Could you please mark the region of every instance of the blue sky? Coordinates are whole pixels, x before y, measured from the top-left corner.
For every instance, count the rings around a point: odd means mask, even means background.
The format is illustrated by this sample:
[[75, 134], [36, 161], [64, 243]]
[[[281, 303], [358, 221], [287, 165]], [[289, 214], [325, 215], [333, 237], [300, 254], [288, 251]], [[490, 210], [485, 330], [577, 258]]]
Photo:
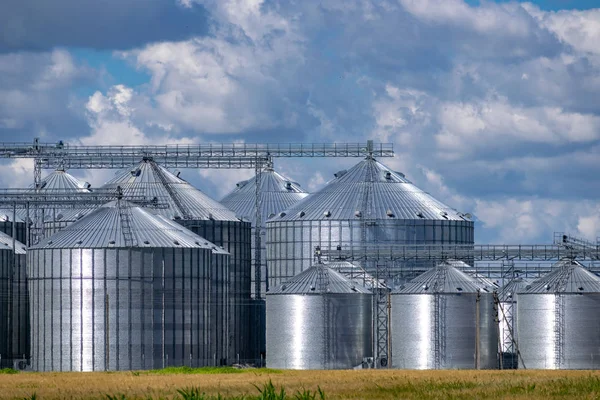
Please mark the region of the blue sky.
[[[269, 0], [109, 0], [102, 2], [23, 0], [5, 0], [0, 7], [0, 140], [29, 141], [38, 136], [47, 141], [62, 140], [86, 144], [112, 144], [222, 142], [355, 142], [369, 139], [394, 143], [398, 156], [386, 162], [442, 201], [477, 218], [477, 242], [530, 243], [551, 241], [553, 231], [567, 231], [593, 240], [600, 235], [600, 65], [600, 11], [592, 0], [503, 1], [423, 0], [371, 0], [312, 2]], [[314, 192], [338, 170], [352, 165], [358, 160], [334, 159], [326, 160], [279, 160], [277, 167]], [[221, 198], [238, 181], [251, 176], [251, 171], [189, 171], [183, 171], [186, 178], [215, 198]], [[0, 162], [0, 186], [24, 186], [32, 179], [30, 162]], [[99, 187], [114, 171], [71, 171]]]

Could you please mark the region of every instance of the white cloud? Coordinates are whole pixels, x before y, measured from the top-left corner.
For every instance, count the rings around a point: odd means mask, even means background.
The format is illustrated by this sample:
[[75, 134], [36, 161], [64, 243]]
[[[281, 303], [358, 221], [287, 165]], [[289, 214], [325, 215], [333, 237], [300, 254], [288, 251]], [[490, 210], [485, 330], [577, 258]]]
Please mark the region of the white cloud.
[[560, 40], [572, 46], [577, 50], [600, 55], [600, 9], [593, 9], [582, 11], [576, 10], [544, 11], [540, 10], [538, 6], [530, 4], [525, 4], [524, 7], [528, 12], [538, 20], [540, 24], [556, 34]]
[[93, 79], [95, 72], [89, 68], [77, 65], [68, 51], [57, 49], [50, 52], [38, 53], [31, 53], [25, 52], [0, 54], [0, 121], [4, 121], [0, 126], [11, 129], [35, 129], [34, 134], [39, 135], [52, 120], [61, 120], [64, 124], [76, 117], [68, 107], [70, 100], [70, 93], [72, 86], [81, 81]]
[[445, 24], [453, 24], [465, 28], [470, 28], [481, 33], [499, 33], [503, 35], [526, 36], [530, 33], [530, 24], [525, 14], [520, 12], [520, 6], [513, 4], [497, 5], [489, 2], [477, 7], [471, 7], [462, 0], [399, 0], [400, 4], [409, 12], [419, 18], [429, 21]]
[[517, 142], [554, 144], [581, 143], [597, 141], [600, 137], [600, 117], [590, 114], [568, 112], [556, 107], [520, 107], [509, 103], [506, 99], [501, 98], [475, 103], [462, 103], [448, 102], [440, 105], [439, 122], [441, 126], [440, 130], [436, 136], [436, 141], [440, 152], [450, 152], [453, 157], [472, 153], [482, 148], [497, 148], [507, 144], [507, 140], [513, 144]]
[[133, 60], [139, 69], [146, 71], [151, 75], [151, 84], [148, 91], [138, 93], [147, 98], [146, 105], [137, 111], [139, 118], [156, 119], [156, 124], [173, 126], [173, 129], [214, 133], [237, 133], [252, 129], [272, 129], [296, 121], [295, 110], [289, 109], [282, 88], [287, 83], [281, 81], [282, 75], [292, 76], [295, 65], [302, 65], [301, 39], [292, 29], [287, 20], [264, 6], [262, 1], [233, 1], [200, 2], [212, 11], [217, 23], [213, 36], [192, 39], [179, 42], [163, 42], [150, 45], [140, 49], [119, 53], [121, 57]]
[[566, 232], [579, 236], [591, 238], [599, 234], [598, 208], [595, 202], [574, 200], [570, 201], [538, 198], [526, 199], [509, 198], [500, 200], [476, 200], [475, 214], [486, 228], [493, 228], [499, 231], [497, 241], [509, 244], [516, 244], [522, 242], [530, 242], [536, 239], [542, 243], [551, 243], [553, 236], [553, 232]]

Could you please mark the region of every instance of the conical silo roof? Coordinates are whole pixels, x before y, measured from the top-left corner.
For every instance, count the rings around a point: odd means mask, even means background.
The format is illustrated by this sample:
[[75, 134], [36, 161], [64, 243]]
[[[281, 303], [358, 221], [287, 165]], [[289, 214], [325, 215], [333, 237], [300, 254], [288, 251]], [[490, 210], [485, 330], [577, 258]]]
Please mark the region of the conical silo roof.
[[348, 261], [338, 260], [334, 260], [326, 263], [327, 267], [341, 274], [354, 282], [369, 288], [377, 287], [378, 288], [386, 288], [387, 286], [370, 274], [360, 266]]
[[144, 160], [134, 167], [118, 174], [115, 178], [106, 183], [103, 187], [116, 189], [119, 185], [122, 188], [124, 195], [141, 195], [151, 198], [155, 197], [162, 203], [167, 203], [169, 207], [164, 209], [157, 209], [152, 212], [170, 219], [208, 220], [231, 221], [238, 221], [234, 212], [211, 198], [187, 182], [151, 160]]
[[[2, 232], [0, 232], [0, 250], [5, 249], [13, 250], [13, 238], [10, 236]], [[15, 249], [16, 249], [15, 253], [18, 254], [26, 254], [26, 246], [22, 243], [18, 241], [15, 240]]]
[[373, 219], [412, 219], [469, 221], [466, 217], [455, 210], [439, 201], [413, 184], [400, 173], [395, 172], [375, 159], [368, 157], [347, 171], [341, 171], [335, 174], [336, 178], [329, 182], [325, 187], [274, 217], [270, 221], [311, 220], [352, 220], [364, 218]]
[[[277, 213], [284, 211], [309, 195], [299, 184], [275, 171], [272, 167], [267, 167], [261, 172], [260, 191], [262, 225], [264, 226], [265, 221]], [[254, 177], [253, 178], [237, 183], [236, 188], [224, 197], [220, 202], [233, 211], [239, 216], [251, 222], [252, 226], [256, 226], [255, 215], [256, 185], [256, 181]]]
[[[65, 192], [82, 193], [91, 192], [89, 183], [78, 179], [67, 172], [59, 169], [54, 171], [43, 178], [40, 184], [39, 191], [44, 192], [56, 191], [61, 194]], [[91, 207], [88, 209], [68, 209], [58, 210], [54, 212], [46, 210], [45, 214], [48, 215], [44, 218], [48, 223], [48, 220], [65, 221], [73, 221], [90, 212], [95, 207]], [[30, 188], [35, 188], [32, 184]]]
[[505, 302], [512, 301], [517, 293], [522, 291], [529, 285], [531, 281], [520, 277], [511, 280], [503, 286], [499, 292], [498, 296], [500, 301]]
[[536, 294], [559, 293], [600, 293], [600, 277], [591, 272], [576, 261], [570, 260], [561, 260], [553, 266], [552, 271], [543, 277], [534, 281], [519, 292], [521, 294]]
[[131, 241], [135, 242], [135, 247], [165, 248], [203, 248], [212, 249], [216, 246], [212, 243], [181, 226], [170, 222], [160, 216], [153, 215], [140, 207], [136, 207], [129, 203], [117, 200], [106, 204], [96, 209], [86, 216], [32, 247], [33, 249], [48, 248], [98, 248], [131, 247]]
[[[89, 183], [80, 180], [63, 170], [56, 170], [51, 173], [42, 179], [39, 189], [44, 191], [53, 190], [63, 190], [67, 191], [70, 190], [84, 192], [89, 192]], [[29, 187], [33, 188], [33, 185]]]
[[445, 293], [466, 293], [489, 292], [487, 285], [476, 278], [469, 275], [452, 266], [448, 263], [444, 262], [439, 264], [434, 268], [420, 275], [393, 292], [395, 294], [422, 294]]
[[448, 259], [443, 262], [463, 272], [479, 281], [483, 284], [486, 289], [494, 289], [499, 288], [499, 285], [490, 279], [478, 273], [474, 267], [468, 264], [463, 261], [459, 260]]
[[333, 294], [354, 293], [372, 293], [363, 286], [357, 284], [350, 279], [337, 272], [323, 264], [316, 264], [290, 279], [284, 283], [269, 290], [266, 295], [281, 294], [281, 295], [300, 294], [304, 295], [329, 293]]

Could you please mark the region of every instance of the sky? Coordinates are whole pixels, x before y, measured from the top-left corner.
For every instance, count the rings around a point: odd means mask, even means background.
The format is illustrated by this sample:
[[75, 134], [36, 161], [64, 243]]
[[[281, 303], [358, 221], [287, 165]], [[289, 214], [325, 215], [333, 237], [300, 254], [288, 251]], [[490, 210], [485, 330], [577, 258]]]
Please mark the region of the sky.
[[[63, 141], [75, 144], [237, 143], [290, 142], [394, 142], [395, 158], [381, 160], [448, 205], [475, 216], [477, 243], [549, 243], [558, 230], [595, 241], [600, 234], [600, 13], [596, 0], [553, 0], [529, 2], [474, 0], [353, 0], [304, 1], [292, 0], [113, 0], [95, 1], [65, 0], [3, 0], [0, 6], [0, 141], [31, 142], [36, 136], [45, 142]], [[351, 167], [358, 159], [277, 159], [276, 167], [311, 191], [319, 190], [338, 170]], [[239, 181], [252, 176], [252, 170], [184, 170], [182, 176], [214, 198], [222, 198]], [[33, 179], [31, 160], [0, 161], [0, 187], [26, 187]], [[71, 172], [98, 187], [116, 173], [110, 170]]]

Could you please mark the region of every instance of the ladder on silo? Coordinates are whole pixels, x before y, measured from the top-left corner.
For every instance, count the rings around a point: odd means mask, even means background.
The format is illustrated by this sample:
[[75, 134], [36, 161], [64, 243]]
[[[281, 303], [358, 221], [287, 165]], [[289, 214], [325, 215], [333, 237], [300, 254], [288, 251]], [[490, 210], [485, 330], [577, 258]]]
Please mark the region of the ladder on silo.
[[326, 295], [328, 291], [329, 281], [329, 277], [327, 269], [320, 261], [320, 252], [317, 256], [319, 261], [317, 268], [318, 268], [317, 275], [317, 290], [321, 297], [323, 303], [322, 311], [323, 333], [323, 368], [328, 369], [328, 363], [331, 358], [330, 349], [331, 340], [330, 333], [331, 319], [329, 303], [329, 299]]
[[[507, 328], [508, 329], [502, 331], [502, 337], [499, 339], [502, 341], [502, 345], [506, 348], [508, 353], [515, 353], [515, 343], [514, 332], [515, 328], [514, 321], [515, 306], [514, 301], [514, 293], [511, 302], [511, 306], [503, 308], [499, 301], [498, 305]], [[514, 265], [514, 260], [503, 260], [501, 265], [503, 286], [506, 286], [506, 284], [512, 282], [516, 279], [516, 275]]]
[[555, 287], [555, 300], [554, 304], [555, 310], [554, 332], [555, 336], [554, 350], [555, 356], [555, 368], [560, 368], [564, 363], [565, 328], [565, 297], [563, 293], [569, 278], [573, 265], [564, 267]]
[[445, 316], [446, 304], [446, 296], [439, 293], [439, 286], [443, 287], [446, 276], [446, 269], [439, 268], [436, 276], [434, 285], [432, 289], [434, 302], [432, 332], [431, 337], [433, 341], [433, 368], [436, 369], [442, 368], [445, 363], [446, 343], [446, 320]]
[[171, 185], [167, 180], [159, 166], [152, 160], [148, 160], [152, 169], [161, 182], [162, 185], [169, 194], [181, 214], [181, 219], [188, 220], [192, 218], [187, 209], [184, 205], [178, 193], [173, 189]]
[[125, 244], [126, 247], [137, 247], [137, 241], [136, 241], [131, 228], [131, 208], [128, 204], [124, 204], [118, 199], [117, 207], [119, 214], [121, 229]]

